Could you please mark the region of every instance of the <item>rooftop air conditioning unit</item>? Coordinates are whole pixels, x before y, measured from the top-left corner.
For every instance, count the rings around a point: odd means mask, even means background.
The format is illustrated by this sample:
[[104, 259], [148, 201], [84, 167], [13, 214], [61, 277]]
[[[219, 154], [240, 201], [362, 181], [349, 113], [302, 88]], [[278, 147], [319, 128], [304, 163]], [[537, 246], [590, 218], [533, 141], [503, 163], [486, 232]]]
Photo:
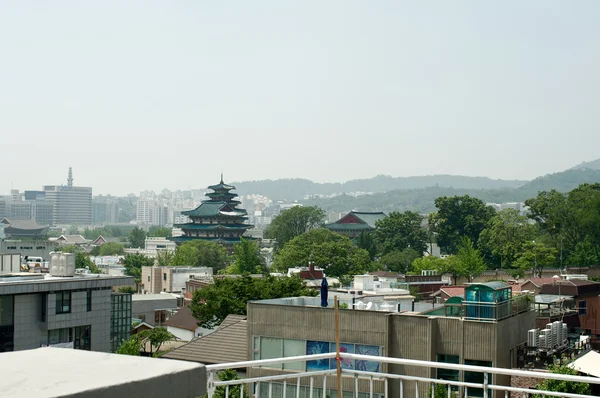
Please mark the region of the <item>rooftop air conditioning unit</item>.
[[539, 344], [539, 329], [532, 329], [528, 331], [528, 338], [527, 343], [528, 347], [537, 347]]

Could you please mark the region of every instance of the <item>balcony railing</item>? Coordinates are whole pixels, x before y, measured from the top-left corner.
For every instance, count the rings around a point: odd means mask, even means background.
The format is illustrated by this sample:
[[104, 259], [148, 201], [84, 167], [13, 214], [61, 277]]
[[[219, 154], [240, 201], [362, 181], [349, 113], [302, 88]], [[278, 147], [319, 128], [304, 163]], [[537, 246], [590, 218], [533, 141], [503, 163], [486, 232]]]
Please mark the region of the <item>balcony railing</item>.
[[[389, 398], [392, 394], [400, 398], [409, 397], [423, 398], [436, 397], [505, 397], [529, 397], [533, 395], [572, 398], [592, 398], [598, 396], [540, 390], [493, 383], [497, 378], [518, 377], [532, 378], [541, 382], [548, 379], [591, 384], [600, 387], [600, 378], [540, 372], [415, 360], [341, 353], [341, 359], [372, 361], [389, 365], [380, 367], [384, 370], [389, 369], [391, 365], [397, 368], [409, 368], [443, 369], [480, 375], [481, 382], [456, 381], [386, 372], [370, 372], [351, 369], [342, 369], [343, 386], [354, 385], [350, 389], [343, 387], [343, 397], [366, 397], [371, 398], [378, 397]], [[335, 353], [321, 354], [230, 363], [207, 366], [208, 386], [208, 398], [214, 398], [216, 391], [220, 397], [229, 398], [260, 397], [275, 398], [327, 398], [337, 396], [337, 384], [330, 381], [336, 376], [336, 369], [302, 372], [284, 371], [278, 370], [272, 375], [225, 381], [218, 380], [217, 372], [227, 369], [268, 369], [270, 365], [277, 365], [335, 358]], [[234, 395], [232, 391], [233, 386], [238, 386]], [[379, 387], [374, 387], [377, 382]], [[290, 388], [294, 393], [289, 393]]]

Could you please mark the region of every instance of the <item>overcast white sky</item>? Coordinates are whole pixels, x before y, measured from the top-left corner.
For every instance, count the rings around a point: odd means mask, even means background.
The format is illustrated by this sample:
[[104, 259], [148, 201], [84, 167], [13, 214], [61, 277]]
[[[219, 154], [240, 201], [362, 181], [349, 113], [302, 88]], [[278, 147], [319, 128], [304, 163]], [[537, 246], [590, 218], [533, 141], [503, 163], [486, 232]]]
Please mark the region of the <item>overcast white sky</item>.
[[222, 170], [227, 181], [304, 177], [318, 181], [341, 181], [383, 174], [406, 176], [442, 173], [528, 179], [600, 157], [600, 71], [600, 1], [530, 1], [352, 1], [348, 0], [258, 1], [5, 1], [0, 2], [0, 194], [14, 189], [39, 189], [44, 184], [66, 183], [67, 167], [73, 166], [76, 185], [93, 186], [95, 194], [123, 194], [145, 190], [200, 188], [217, 181]]

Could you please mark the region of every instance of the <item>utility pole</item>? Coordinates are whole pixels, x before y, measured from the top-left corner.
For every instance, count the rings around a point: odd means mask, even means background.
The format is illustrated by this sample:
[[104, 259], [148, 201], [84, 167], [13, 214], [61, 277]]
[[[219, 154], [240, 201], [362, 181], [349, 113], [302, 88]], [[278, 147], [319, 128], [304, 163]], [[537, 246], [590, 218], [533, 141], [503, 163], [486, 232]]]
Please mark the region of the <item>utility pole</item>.
[[560, 263], [561, 273], [563, 269], [563, 241], [564, 237], [562, 236], [561, 235], [560, 246]]

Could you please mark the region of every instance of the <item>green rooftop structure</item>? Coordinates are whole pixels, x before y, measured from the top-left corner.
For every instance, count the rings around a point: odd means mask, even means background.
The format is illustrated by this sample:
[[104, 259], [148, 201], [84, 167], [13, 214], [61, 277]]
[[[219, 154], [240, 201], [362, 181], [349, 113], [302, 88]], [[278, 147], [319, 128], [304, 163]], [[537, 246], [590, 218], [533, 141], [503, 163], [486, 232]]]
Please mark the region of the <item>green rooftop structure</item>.
[[204, 201], [195, 209], [181, 213], [190, 218], [191, 222], [183, 224], [177, 224], [174, 226], [183, 230], [183, 236], [167, 238], [179, 244], [189, 241], [198, 240], [214, 241], [219, 243], [230, 244], [238, 243], [243, 234], [254, 225], [244, 223], [247, 219], [247, 210], [236, 208], [241, 202], [235, 199], [238, 195], [229, 191], [236, 189], [235, 187], [224, 183], [222, 175], [220, 183], [207, 187], [214, 191], [206, 194], [209, 199]]
[[382, 212], [365, 212], [351, 211], [336, 222], [327, 224], [324, 227], [330, 230], [347, 236], [353, 239], [357, 238], [363, 231], [371, 232], [371, 231], [375, 230], [375, 222], [387, 216]]

